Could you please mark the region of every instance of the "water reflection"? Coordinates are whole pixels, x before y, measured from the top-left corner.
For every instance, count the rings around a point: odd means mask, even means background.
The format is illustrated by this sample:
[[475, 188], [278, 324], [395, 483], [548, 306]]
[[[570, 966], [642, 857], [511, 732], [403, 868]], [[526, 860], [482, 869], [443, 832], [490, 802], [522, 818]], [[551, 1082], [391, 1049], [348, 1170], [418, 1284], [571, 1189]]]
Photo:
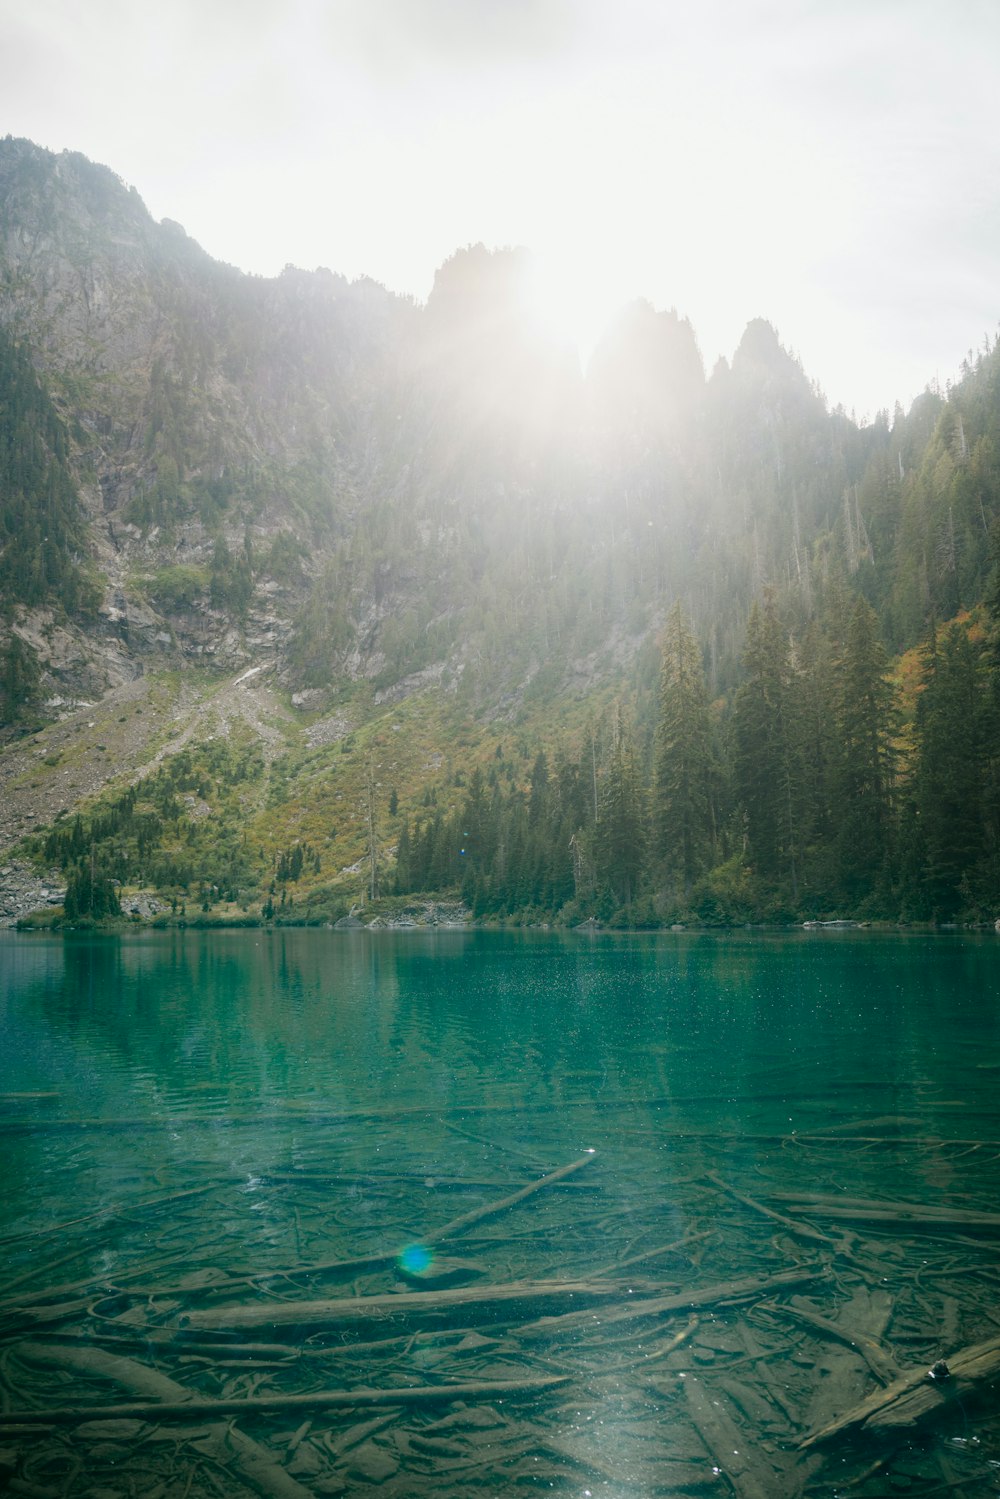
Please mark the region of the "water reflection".
[[[57, 1086], [64, 1112], [127, 1117], [156, 1098], [201, 1114], [212, 1098], [227, 1104], [367, 1108], [376, 1101], [447, 1106], [508, 1099], [523, 1107], [555, 1101], [658, 1099], [688, 1112], [729, 1108], [726, 1127], [810, 1127], [845, 1094], [851, 1107], [870, 1091], [883, 1111], [947, 1107], [956, 1069], [997, 1040], [996, 944], [972, 942], [778, 939], [501, 937], [490, 934], [336, 934], [292, 931], [265, 933], [174, 933], [128, 938], [5, 939], [2, 1092]], [[961, 1078], [963, 1108], [991, 1095], [993, 1078], [970, 1064]]]

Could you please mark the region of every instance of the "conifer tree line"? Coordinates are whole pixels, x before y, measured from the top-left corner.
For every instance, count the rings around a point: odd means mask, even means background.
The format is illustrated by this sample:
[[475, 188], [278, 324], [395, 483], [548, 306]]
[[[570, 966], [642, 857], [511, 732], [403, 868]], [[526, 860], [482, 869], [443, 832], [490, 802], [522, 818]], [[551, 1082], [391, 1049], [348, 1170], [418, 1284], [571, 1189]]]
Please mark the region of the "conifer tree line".
[[736, 921], [852, 918], [948, 921], [994, 919], [1000, 899], [1000, 597], [995, 586], [985, 609], [933, 629], [920, 651], [909, 711], [892, 676], [874, 608], [862, 597], [835, 588], [823, 616], [792, 629], [772, 589], [752, 604], [743, 655], [744, 679], [728, 704], [710, 700], [700, 647], [679, 603], [672, 608], [663, 634], [659, 688], [653, 729], [643, 737], [619, 704], [576, 754], [538, 752], [527, 776], [506, 762], [472, 772], [462, 800], [450, 815], [435, 811], [401, 828], [395, 883], [399, 893], [458, 887], [477, 917], [596, 919], [622, 925], [657, 925], [666, 920]]

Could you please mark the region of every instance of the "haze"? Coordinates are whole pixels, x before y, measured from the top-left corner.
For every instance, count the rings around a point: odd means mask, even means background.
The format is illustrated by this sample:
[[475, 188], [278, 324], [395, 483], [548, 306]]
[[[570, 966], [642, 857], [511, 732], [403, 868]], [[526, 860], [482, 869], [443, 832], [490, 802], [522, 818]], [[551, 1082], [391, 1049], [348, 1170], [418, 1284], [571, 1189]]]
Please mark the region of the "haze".
[[966, 351], [994, 334], [1000, 312], [1000, 149], [993, 116], [1000, 73], [1000, 9], [989, 0], [965, 0], [946, 9], [917, 0], [739, 0], [684, 6], [652, 0], [306, 0], [140, 6], [121, 0], [38, 0], [31, 6], [0, 0], [3, 130], [104, 162], [137, 188], [156, 217], [176, 218], [210, 253], [252, 272], [273, 275], [287, 262], [370, 277], [423, 301], [438, 267], [459, 245], [529, 245], [542, 265], [541, 309], [588, 354], [606, 318], [625, 299], [640, 294], [691, 318], [707, 367], [732, 352], [749, 318], [768, 317], [830, 401], [866, 416], [955, 375]]

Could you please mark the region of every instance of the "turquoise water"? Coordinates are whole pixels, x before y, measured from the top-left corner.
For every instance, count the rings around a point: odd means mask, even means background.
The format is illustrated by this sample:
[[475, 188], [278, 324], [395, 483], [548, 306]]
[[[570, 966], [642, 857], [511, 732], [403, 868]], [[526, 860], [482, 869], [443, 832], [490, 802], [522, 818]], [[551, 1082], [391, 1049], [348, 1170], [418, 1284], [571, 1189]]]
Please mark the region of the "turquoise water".
[[[109, 1348], [146, 1327], [162, 1332], [154, 1366], [202, 1396], [558, 1375], [567, 1382], [546, 1392], [485, 1400], [500, 1426], [461, 1425], [448, 1405], [394, 1414], [369, 1434], [370, 1409], [244, 1416], [239, 1423], [308, 1494], [378, 1487], [381, 1493], [516, 1493], [533, 1486], [574, 1494], [663, 1493], [729, 1484], [731, 1493], [830, 1493], [831, 1472], [859, 1480], [853, 1494], [968, 1482], [968, 1493], [994, 1492], [1000, 1459], [996, 1409], [966, 1401], [902, 1440], [840, 1439], [824, 1462], [796, 1455], [795, 1443], [878, 1387], [867, 1364], [793, 1313], [797, 1310], [873, 1335], [904, 1371], [1000, 1333], [995, 1227], [941, 1221], [942, 1213], [1000, 1213], [1000, 940], [851, 933], [620, 936], [266, 931], [0, 938], [0, 1129], [5, 1153], [0, 1278], [8, 1351], [0, 1376], [7, 1411], [132, 1398], [106, 1380], [34, 1366], [17, 1352], [24, 1338]], [[394, 1294], [400, 1258], [450, 1222], [592, 1152], [592, 1163], [428, 1251], [427, 1259], [461, 1257], [480, 1286], [539, 1279], [638, 1278], [618, 1298], [676, 1294], [791, 1270], [826, 1269], [823, 1281], [697, 1309], [698, 1323], [673, 1352], [666, 1345], [689, 1325], [689, 1310], [537, 1333], [518, 1330], [540, 1313], [456, 1312], [447, 1328], [392, 1319], [395, 1347], [352, 1350], [358, 1334], [309, 1325], [289, 1335], [264, 1322], [248, 1337], [290, 1346], [281, 1368], [166, 1349], [187, 1313], [237, 1304]], [[135, 1432], [98, 1440], [75, 1424], [56, 1431], [0, 1433], [0, 1447], [15, 1446], [22, 1479], [72, 1494], [255, 1492], [238, 1466]], [[826, 1216], [836, 1203], [915, 1204], [937, 1212], [929, 1225]], [[684, 1381], [697, 1381], [754, 1454], [746, 1472], [720, 1452], [733, 1428], [709, 1429]], [[310, 1267], [369, 1256], [385, 1263], [309, 1277]], [[541, 1307], [548, 1314], [589, 1305], [585, 1298]]]

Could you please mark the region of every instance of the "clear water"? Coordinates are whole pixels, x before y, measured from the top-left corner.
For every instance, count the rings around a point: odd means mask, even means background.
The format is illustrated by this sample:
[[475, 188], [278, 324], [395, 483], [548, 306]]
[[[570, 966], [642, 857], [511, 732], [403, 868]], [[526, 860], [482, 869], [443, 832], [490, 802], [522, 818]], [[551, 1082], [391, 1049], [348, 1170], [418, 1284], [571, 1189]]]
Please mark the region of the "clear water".
[[[997, 1227], [941, 1219], [941, 1213], [1000, 1213], [1000, 940], [850, 934], [617, 936], [287, 931], [0, 939], [0, 1131], [4, 1159], [0, 1262], [0, 1388], [6, 1413], [138, 1398], [98, 1373], [56, 1367], [57, 1349], [95, 1347], [123, 1354], [205, 1397], [561, 1377], [551, 1389], [399, 1409], [337, 1407], [244, 1414], [238, 1425], [301, 1493], [516, 1494], [535, 1487], [579, 1496], [698, 1492], [796, 1494], [1000, 1491], [1000, 1402], [971, 1388], [921, 1427], [889, 1437], [845, 1435], [806, 1455], [796, 1443], [880, 1387], [869, 1365], [798, 1312], [871, 1336], [904, 1372], [1000, 1333]], [[223, 1307], [389, 1294], [404, 1288], [397, 1260], [453, 1220], [590, 1153], [593, 1163], [429, 1250], [426, 1258], [470, 1261], [476, 1287], [525, 1280], [620, 1282], [614, 1297], [444, 1312], [439, 1323], [396, 1314], [356, 1332], [340, 1323], [228, 1333], [218, 1356], [179, 1328], [189, 1314]], [[0, 1431], [18, 1479], [73, 1496], [278, 1492], [203, 1435], [130, 1421]], [[629, 1319], [616, 1317], [628, 1302], [825, 1267], [824, 1279]], [[929, 1222], [829, 1217], [836, 1200], [936, 1209]], [[589, 1316], [540, 1331], [524, 1325], [574, 1309]], [[381, 1262], [309, 1275], [310, 1267], [368, 1256]]]

